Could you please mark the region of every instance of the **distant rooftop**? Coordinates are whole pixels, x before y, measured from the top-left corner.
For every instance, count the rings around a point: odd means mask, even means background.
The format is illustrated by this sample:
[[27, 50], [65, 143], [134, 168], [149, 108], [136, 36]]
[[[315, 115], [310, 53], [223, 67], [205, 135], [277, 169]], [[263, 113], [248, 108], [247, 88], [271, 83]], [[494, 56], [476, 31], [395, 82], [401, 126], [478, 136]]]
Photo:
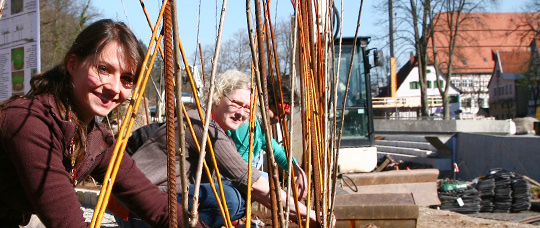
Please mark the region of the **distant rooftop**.
[[[526, 51], [534, 37], [535, 33], [527, 26], [529, 21], [540, 19], [540, 13], [470, 13], [461, 18], [466, 18], [460, 26], [455, 54], [453, 64], [453, 73], [469, 73], [490, 74], [493, 70], [494, 62], [492, 56], [492, 51]], [[444, 26], [450, 13], [440, 13], [436, 15], [436, 29], [435, 38], [437, 50], [439, 54], [438, 59], [439, 63], [449, 63], [447, 54], [449, 45], [448, 26]], [[429, 44], [429, 48], [431, 53], [431, 44]], [[444, 67], [440, 70], [445, 71]]]
[[510, 73], [521, 74], [527, 72], [531, 53], [528, 51], [500, 51], [499, 54], [500, 62], [503, 74], [504, 73]]

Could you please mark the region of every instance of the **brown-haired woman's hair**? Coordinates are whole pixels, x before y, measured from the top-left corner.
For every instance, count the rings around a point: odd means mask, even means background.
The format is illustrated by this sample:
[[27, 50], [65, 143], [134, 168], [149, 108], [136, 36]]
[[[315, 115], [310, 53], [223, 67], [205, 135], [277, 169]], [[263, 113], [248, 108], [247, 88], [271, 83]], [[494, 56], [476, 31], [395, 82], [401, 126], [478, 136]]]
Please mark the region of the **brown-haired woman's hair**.
[[[30, 98], [38, 95], [47, 94], [52, 94], [55, 98], [61, 115], [67, 120], [68, 112], [72, 113], [71, 121], [75, 122], [79, 128], [75, 138], [76, 149], [74, 155], [78, 161], [84, 157], [85, 146], [87, 131], [87, 125], [79, 120], [77, 111], [78, 107], [74, 106], [73, 97], [73, 90], [71, 81], [71, 77], [77, 77], [77, 75], [70, 75], [66, 69], [69, 59], [75, 57], [81, 61], [86, 60], [91, 55], [96, 54], [96, 58], [101, 58], [100, 53], [106, 45], [112, 42], [116, 42], [119, 46], [124, 58], [127, 62], [128, 66], [136, 72], [134, 80], [135, 82], [139, 74], [144, 57], [144, 53], [140, 44], [135, 36], [129, 28], [122, 22], [118, 22], [108, 19], [104, 19], [95, 22], [84, 29], [76, 38], [71, 47], [65, 55], [62, 63], [41, 74], [35, 75], [30, 82], [30, 91], [24, 96]], [[13, 97], [2, 104], [6, 104], [17, 97]], [[0, 104], [0, 111], [2, 106]]]

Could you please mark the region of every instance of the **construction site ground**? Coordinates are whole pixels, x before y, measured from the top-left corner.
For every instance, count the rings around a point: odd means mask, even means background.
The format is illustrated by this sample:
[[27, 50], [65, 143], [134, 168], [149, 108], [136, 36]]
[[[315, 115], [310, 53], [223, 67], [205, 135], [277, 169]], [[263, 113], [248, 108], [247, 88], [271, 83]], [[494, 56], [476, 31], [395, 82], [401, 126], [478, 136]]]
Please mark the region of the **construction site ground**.
[[[522, 221], [528, 220], [534, 218], [539, 218], [540, 212], [534, 211], [526, 211], [518, 213], [488, 213], [466, 214], [462, 214], [445, 210], [440, 210], [427, 207], [419, 207], [419, 217], [417, 223], [417, 228], [434, 228], [449, 227], [484, 228], [515, 228], [540, 227], [540, 221], [532, 224], [521, 224]], [[261, 220], [265, 223], [265, 227], [272, 227], [271, 218], [255, 211], [252, 218]], [[292, 228], [298, 227], [296, 224], [292, 223], [288, 226]], [[369, 228], [374, 228], [377, 226], [373, 226]]]
[[[534, 211], [528, 211], [517, 213], [489, 213], [467, 214], [462, 214], [444, 210], [439, 210], [426, 207], [420, 207], [419, 210], [420, 211], [417, 226], [419, 228], [461, 227], [474, 228], [516, 228], [539, 227], [540, 223], [526, 224], [521, 224], [522, 221], [540, 217], [540, 212]], [[265, 227], [272, 227], [270, 216], [255, 212], [253, 215], [254, 219], [259, 219], [265, 223]], [[114, 228], [118, 227], [114, 222], [114, 220], [110, 214], [106, 214], [104, 220], [103, 227], [110, 227]], [[91, 219], [93, 208], [87, 207], [83, 207], [84, 213], [87, 220]], [[33, 228], [40, 228], [45, 227], [35, 220], [36, 216], [33, 221], [26, 227]], [[293, 228], [298, 226], [292, 222], [289, 227]]]
[[532, 211], [526, 211], [518, 213], [488, 213], [466, 214], [462, 214], [445, 210], [439, 210], [426, 207], [419, 207], [420, 210], [417, 227], [422, 228], [456, 227], [481, 228], [493, 227], [496, 228], [515, 228], [538, 227], [540, 223], [526, 224], [521, 224], [520, 222], [533, 218], [537, 218], [540, 216], [540, 212]]
[[[540, 212], [530, 211], [515, 213], [489, 213], [467, 214], [462, 214], [445, 210], [441, 210], [425, 207], [420, 207], [419, 217], [417, 223], [417, 228], [434, 228], [449, 227], [484, 228], [516, 228], [539, 227], [540, 223], [532, 224], [522, 224], [519, 222], [533, 218], [537, 218], [540, 216]], [[265, 227], [272, 227], [270, 217], [265, 217], [261, 218], [259, 214], [258, 218], [265, 222]], [[299, 227], [295, 224], [290, 224], [290, 227]], [[374, 228], [377, 226], [373, 226], [369, 228]]]
[[[416, 227], [421, 228], [459, 227], [478, 228], [515, 228], [540, 227], [540, 221], [532, 222], [529, 224], [521, 224], [527, 220], [531, 220], [540, 219], [540, 201], [534, 200], [531, 210], [517, 213], [488, 213], [466, 214], [462, 214], [445, 210], [440, 210], [423, 206], [419, 207], [419, 214]], [[262, 213], [266, 209], [261, 208], [261, 211], [257, 211], [258, 206], [254, 205], [252, 219], [258, 219], [265, 223], [265, 227], [273, 227], [271, 221], [271, 217], [269, 213]], [[118, 227], [110, 213], [106, 213], [102, 225], [104, 227]], [[86, 205], [81, 208], [85, 211], [84, 215], [90, 222], [94, 208], [90, 205]], [[27, 227], [32, 228], [40, 228], [44, 227], [35, 216]], [[95, 190], [100, 189], [90, 185], [80, 187]], [[298, 227], [296, 224], [292, 223], [288, 226], [292, 228]]]

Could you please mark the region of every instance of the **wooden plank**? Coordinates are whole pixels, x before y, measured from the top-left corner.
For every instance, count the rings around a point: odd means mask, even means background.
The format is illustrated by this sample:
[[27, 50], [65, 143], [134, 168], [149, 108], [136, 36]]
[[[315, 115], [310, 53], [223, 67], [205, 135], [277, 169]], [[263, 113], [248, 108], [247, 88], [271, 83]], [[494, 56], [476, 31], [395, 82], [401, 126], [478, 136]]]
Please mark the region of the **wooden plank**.
[[390, 184], [409, 183], [432, 182], [436, 182], [439, 174], [439, 169], [415, 169], [411, 170], [396, 170], [380, 172], [362, 173], [348, 173], [342, 174], [353, 180], [356, 185], [360, 186], [369, 185]]
[[346, 194], [344, 195], [336, 195], [335, 202], [335, 214], [338, 219], [350, 220], [361, 219], [414, 219], [418, 218], [419, 210], [417, 205], [414, 205], [411, 194]]
[[364, 194], [387, 193], [407, 193], [412, 194], [414, 204], [422, 206], [440, 205], [440, 201], [437, 192], [437, 180], [439, 173], [439, 169], [417, 169], [413, 170], [399, 170], [379, 172], [364, 173], [342, 174], [347, 177], [342, 179], [344, 191], [350, 194]]
[[416, 228], [417, 226], [417, 220], [415, 219], [399, 219], [397, 220], [338, 220], [335, 227], [338, 228], [364, 228], [369, 226], [370, 225], [374, 225], [379, 228]]
[[380, 193], [384, 194], [395, 193], [406, 193], [411, 194], [415, 204], [421, 206], [440, 205], [440, 201], [438, 197], [437, 190], [437, 182], [425, 182], [423, 183], [414, 183], [392, 184], [371, 185], [363, 186], [357, 186], [357, 190], [355, 193], [352, 188], [344, 188], [343, 190], [349, 194], [369, 194]]

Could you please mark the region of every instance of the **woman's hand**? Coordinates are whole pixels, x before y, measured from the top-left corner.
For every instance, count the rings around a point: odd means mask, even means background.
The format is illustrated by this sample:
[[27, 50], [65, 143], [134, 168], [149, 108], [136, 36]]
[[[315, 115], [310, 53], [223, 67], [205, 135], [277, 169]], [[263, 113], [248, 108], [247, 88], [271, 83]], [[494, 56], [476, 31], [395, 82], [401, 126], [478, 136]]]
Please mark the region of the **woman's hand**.
[[307, 181], [307, 177], [305, 173], [302, 169], [298, 164], [294, 164], [293, 166], [296, 180], [296, 184], [298, 196], [298, 200], [300, 201], [306, 198], [307, 197], [308, 189]]
[[[316, 212], [313, 210], [311, 210], [309, 214], [309, 217], [310, 227], [317, 227], [317, 223]], [[335, 214], [331, 214], [333, 215], [329, 216], [330, 222], [330, 224], [328, 224], [330, 228], [334, 228], [336, 224], [337, 220]], [[303, 223], [305, 223], [305, 218], [303, 218]]]

